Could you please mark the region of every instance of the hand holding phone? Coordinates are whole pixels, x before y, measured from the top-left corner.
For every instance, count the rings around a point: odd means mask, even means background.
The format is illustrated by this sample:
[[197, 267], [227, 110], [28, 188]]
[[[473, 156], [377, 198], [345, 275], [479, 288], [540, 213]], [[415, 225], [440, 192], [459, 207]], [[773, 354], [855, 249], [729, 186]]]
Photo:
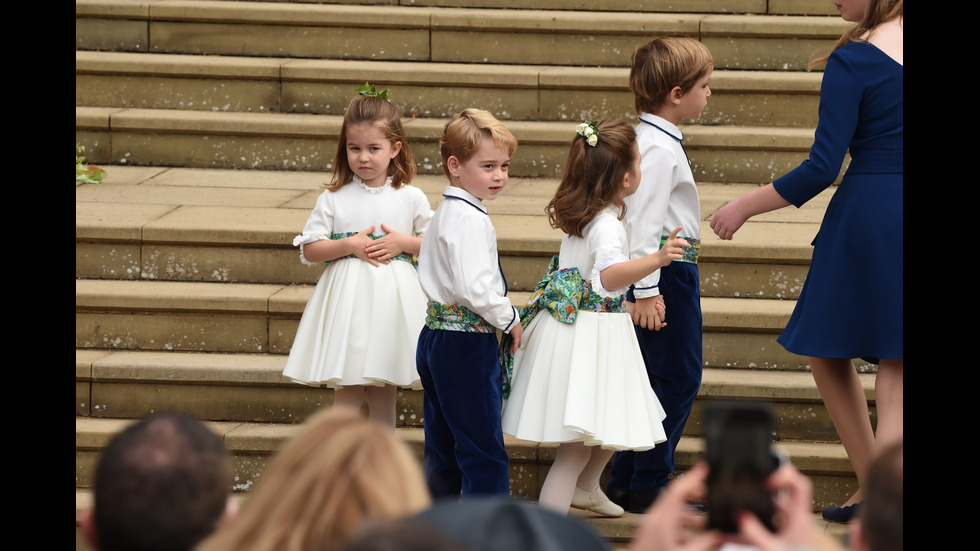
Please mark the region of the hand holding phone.
[[707, 501], [708, 529], [716, 529], [728, 533], [737, 533], [739, 529], [738, 518], [741, 512], [748, 511], [755, 515], [765, 527], [772, 531], [774, 506], [771, 492], [767, 487], [766, 480], [779, 464], [777, 457], [772, 453], [770, 445], [774, 429], [774, 419], [768, 405], [758, 402], [721, 401], [708, 403], [704, 415], [704, 434], [706, 442], [706, 458], [709, 466]]

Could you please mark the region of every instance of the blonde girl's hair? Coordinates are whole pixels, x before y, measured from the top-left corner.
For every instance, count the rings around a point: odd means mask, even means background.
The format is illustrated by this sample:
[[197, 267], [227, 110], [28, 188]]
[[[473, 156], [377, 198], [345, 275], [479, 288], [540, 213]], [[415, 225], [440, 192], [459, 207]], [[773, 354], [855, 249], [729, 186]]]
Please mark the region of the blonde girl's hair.
[[290, 440], [265, 468], [238, 515], [229, 525], [204, 541], [197, 551], [330, 551], [340, 548], [364, 521], [400, 518], [413, 515], [429, 506], [431, 501], [419, 464], [404, 443], [398, 439], [391, 429], [369, 420], [350, 408], [329, 408], [308, 420], [297, 435]]
[[352, 125], [367, 124], [380, 128], [390, 143], [401, 142], [401, 150], [390, 162], [387, 173], [392, 179], [392, 187], [396, 189], [412, 181], [415, 175], [416, 167], [398, 111], [390, 101], [377, 97], [358, 96], [351, 100], [346, 110], [340, 133], [332, 181], [324, 187], [332, 191], [336, 191], [351, 181], [355, 175], [347, 162], [347, 129]]
[[445, 176], [450, 177], [449, 169], [447, 164], [449, 157], [454, 156], [461, 162], [466, 162], [480, 146], [480, 141], [484, 138], [489, 138], [499, 147], [506, 149], [511, 157], [516, 150], [517, 141], [511, 132], [497, 119], [490, 113], [481, 109], [468, 108], [455, 115], [451, 119], [445, 126], [440, 142], [440, 150]]
[[[864, 16], [861, 21], [844, 33], [838, 40], [833, 49], [834, 51], [851, 42], [865, 42], [864, 36], [868, 34], [877, 26], [898, 17], [903, 17], [903, 0], [869, 0]], [[808, 71], [828, 62], [829, 55], [811, 61], [808, 65]]]
[[711, 53], [701, 42], [688, 38], [664, 37], [649, 42], [641, 46], [633, 53], [629, 81], [629, 86], [634, 96], [635, 111], [639, 114], [644, 112], [652, 113], [666, 103], [671, 90], [675, 87], [680, 87], [682, 93], [686, 93], [692, 89], [699, 80], [712, 71], [714, 65]]
[[637, 156], [635, 129], [628, 123], [621, 120], [604, 120], [597, 123], [598, 140], [595, 146], [588, 145], [585, 137], [578, 135], [572, 141], [564, 175], [554, 196], [545, 209], [552, 227], [572, 236], [583, 237], [583, 229], [597, 214], [610, 205], [618, 206], [621, 210], [620, 218], [625, 215], [626, 208], [620, 196], [624, 177], [632, 168]]

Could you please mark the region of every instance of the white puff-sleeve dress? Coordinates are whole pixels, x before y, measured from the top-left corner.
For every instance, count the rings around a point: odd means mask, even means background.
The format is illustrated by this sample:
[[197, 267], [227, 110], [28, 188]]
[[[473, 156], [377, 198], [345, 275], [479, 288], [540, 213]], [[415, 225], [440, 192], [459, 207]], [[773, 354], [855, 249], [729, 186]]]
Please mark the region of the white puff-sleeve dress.
[[630, 316], [622, 310], [627, 289], [605, 290], [598, 276], [601, 270], [615, 263], [629, 260], [626, 231], [616, 215], [618, 209], [609, 208], [600, 213], [584, 229], [582, 238], [565, 236], [558, 256], [522, 312], [522, 319], [530, 306], [540, 308], [524, 330], [521, 346], [514, 356], [510, 395], [503, 406], [502, 431], [524, 440], [546, 443], [580, 442], [614, 450], [646, 450], [667, 439], [662, 424], [666, 414], [651, 387]]
[[[417, 339], [424, 323], [427, 300], [421, 289], [415, 264], [411, 255], [403, 254], [390, 262], [376, 267], [353, 256], [329, 261], [304, 310], [283, 374], [297, 382], [334, 388], [353, 385], [393, 385], [421, 389], [415, 362]], [[392, 188], [390, 178], [384, 186], [373, 188], [365, 185], [355, 176], [353, 180], [336, 191], [325, 191], [320, 195], [301, 235], [294, 238], [294, 245], [300, 246], [302, 263], [313, 265], [302, 253], [303, 245], [324, 239], [340, 239], [374, 226], [373, 238], [384, 236], [382, 224], [401, 234], [423, 236], [434, 213], [425, 195], [420, 189], [410, 185]]]

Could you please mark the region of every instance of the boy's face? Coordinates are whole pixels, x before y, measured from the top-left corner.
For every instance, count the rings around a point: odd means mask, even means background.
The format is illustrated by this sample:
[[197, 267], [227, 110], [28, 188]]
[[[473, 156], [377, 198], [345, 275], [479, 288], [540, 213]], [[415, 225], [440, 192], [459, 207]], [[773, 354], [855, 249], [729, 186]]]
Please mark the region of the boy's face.
[[482, 138], [478, 148], [467, 161], [461, 162], [454, 156], [449, 157], [447, 164], [452, 180], [453, 185], [457, 185], [482, 201], [495, 199], [497, 195], [505, 186], [508, 180], [508, 174], [510, 159], [510, 154], [507, 148], [499, 146], [490, 138]]
[[709, 87], [709, 81], [712, 71], [708, 71], [690, 90], [682, 95], [678, 104], [679, 114], [684, 118], [695, 120], [700, 118], [707, 104], [708, 97], [712, 94]]

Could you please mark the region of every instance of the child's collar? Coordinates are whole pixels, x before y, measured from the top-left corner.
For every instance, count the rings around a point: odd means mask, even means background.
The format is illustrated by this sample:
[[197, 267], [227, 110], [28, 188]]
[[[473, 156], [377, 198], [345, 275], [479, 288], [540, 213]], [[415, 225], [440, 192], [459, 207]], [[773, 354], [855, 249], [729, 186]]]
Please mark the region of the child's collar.
[[464, 201], [470, 204], [475, 208], [486, 214], [489, 212], [481, 200], [464, 189], [464, 188], [452, 185], [448, 185], [445, 189], [443, 195], [445, 197]]
[[675, 124], [660, 116], [645, 112], [640, 115], [639, 120], [643, 123], [654, 126], [664, 132], [678, 140], [683, 140], [683, 134]]

